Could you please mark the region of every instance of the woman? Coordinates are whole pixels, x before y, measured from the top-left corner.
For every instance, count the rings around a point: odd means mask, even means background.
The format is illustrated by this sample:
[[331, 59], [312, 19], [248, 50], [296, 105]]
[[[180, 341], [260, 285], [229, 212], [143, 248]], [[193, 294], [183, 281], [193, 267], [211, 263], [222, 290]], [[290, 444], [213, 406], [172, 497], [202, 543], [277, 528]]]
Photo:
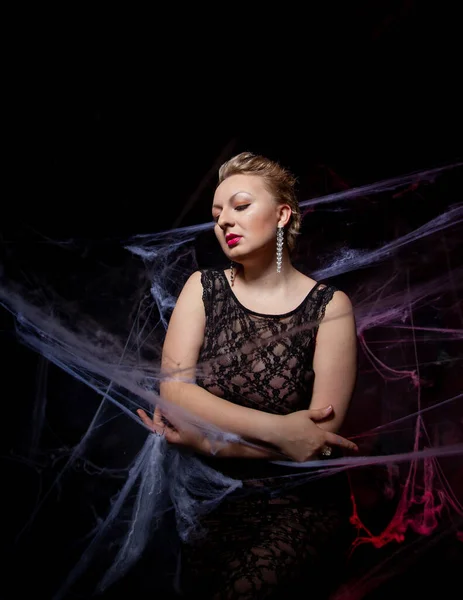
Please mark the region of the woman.
[[[226, 432], [234, 434], [240, 440], [214, 447], [209, 438], [177, 426], [169, 412], [167, 423], [158, 406], [152, 420], [142, 409], [138, 413], [145, 423], [169, 442], [191, 448], [222, 473], [242, 480], [248, 494], [228, 500], [204, 519], [207, 536], [185, 547], [184, 591], [207, 598], [266, 598], [288, 593], [289, 586], [300, 582], [308, 567], [336, 548], [337, 534], [347, 521], [345, 481], [337, 476], [285, 490], [280, 486], [285, 468], [270, 461], [279, 460], [305, 461], [331, 455], [334, 450], [356, 451], [357, 445], [337, 434], [344, 421], [355, 383], [357, 354], [355, 321], [350, 300], [343, 292], [305, 276], [290, 261], [301, 219], [294, 191], [295, 179], [286, 169], [264, 157], [242, 152], [221, 166], [212, 208], [216, 236], [232, 267], [226, 270], [205, 269], [194, 273], [185, 284], [171, 317], [163, 348], [162, 368], [166, 376], [160, 390], [162, 398]], [[308, 578], [314, 581], [315, 571]]]

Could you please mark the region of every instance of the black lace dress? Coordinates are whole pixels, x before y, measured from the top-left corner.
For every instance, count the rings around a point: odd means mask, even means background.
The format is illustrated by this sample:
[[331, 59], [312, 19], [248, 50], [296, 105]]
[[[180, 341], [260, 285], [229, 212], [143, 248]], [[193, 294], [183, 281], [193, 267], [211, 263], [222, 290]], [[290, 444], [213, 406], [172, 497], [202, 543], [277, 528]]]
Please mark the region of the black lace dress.
[[[350, 506], [347, 479], [339, 474], [316, 478], [302, 484], [297, 479], [285, 477], [298, 471], [262, 460], [215, 458], [206, 457], [204, 461], [226, 475], [243, 480], [244, 486], [237, 495], [223, 502], [215, 511], [204, 517], [205, 537], [185, 546], [182, 561], [184, 595], [218, 600], [227, 599], [294, 598], [298, 589], [305, 598], [315, 598], [315, 581], [326, 561], [335, 569], [335, 554], [339, 555], [348, 523]], [[282, 315], [264, 315], [249, 310], [238, 301], [223, 271], [205, 269], [202, 273], [203, 297], [206, 314], [205, 336], [198, 366], [197, 384], [214, 394], [241, 405], [282, 415], [309, 407], [314, 375], [312, 365], [318, 326], [335, 291], [333, 286], [318, 283], [295, 310]], [[301, 589], [305, 580], [308, 587]]]

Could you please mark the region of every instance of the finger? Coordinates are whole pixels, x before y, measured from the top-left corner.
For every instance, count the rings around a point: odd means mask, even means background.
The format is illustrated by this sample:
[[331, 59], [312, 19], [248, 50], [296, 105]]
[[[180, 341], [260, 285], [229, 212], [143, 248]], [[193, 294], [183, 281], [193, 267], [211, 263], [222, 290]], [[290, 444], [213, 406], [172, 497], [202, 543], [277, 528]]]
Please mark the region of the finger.
[[153, 413], [153, 417], [151, 421], [150, 419], [150, 429], [155, 433], [161, 436], [165, 436], [166, 432], [166, 428], [157, 418]]
[[153, 421], [156, 416], [156, 422], [163, 426], [166, 426], [176, 431], [177, 427], [170, 421], [168, 419], [158, 406], [156, 406], [155, 413], [153, 416]]
[[163, 420], [163, 416], [159, 407], [160, 406], [156, 406], [155, 409], [153, 417], [153, 422], [157, 425], [163, 428], [165, 424]]
[[139, 416], [145, 425], [151, 429], [153, 428], [153, 424], [151, 419], [150, 418], [143, 409], [139, 409], [136, 411]]
[[327, 444], [339, 446], [345, 448], [349, 450], [358, 451], [358, 446], [354, 443], [349, 440], [338, 435], [330, 432], [326, 432], [326, 436], [325, 440]]
[[329, 415], [330, 415], [333, 409], [331, 405], [329, 405], [329, 406], [318, 409], [309, 409], [308, 414], [309, 418], [313, 420], [321, 420], [325, 418]]
[[[158, 434], [164, 437], [166, 441], [172, 444], [179, 444], [181, 441], [181, 437], [179, 433], [172, 427], [165, 424], [162, 420], [158, 420], [154, 423], [154, 416], [153, 418], [153, 430]], [[158, 419], [158, 417], [155, 418]]]

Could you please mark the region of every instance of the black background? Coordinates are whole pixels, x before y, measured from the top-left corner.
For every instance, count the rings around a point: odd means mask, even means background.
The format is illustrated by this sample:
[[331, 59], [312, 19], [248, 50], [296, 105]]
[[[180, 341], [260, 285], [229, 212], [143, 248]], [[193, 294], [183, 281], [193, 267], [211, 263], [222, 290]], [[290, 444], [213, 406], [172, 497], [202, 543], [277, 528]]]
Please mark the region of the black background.
[[[2, 203], [1, 235], [4, 249], [20, 243], [30, 250], [37, 239], [89, 239], [98, 243], [210, 220], [210, 200], [219, 163], [241, 150], [257, 151], [282, 162], [299, 176], [302, 200], [316, 194], [309, 188], [312, 175], [327, 167], [350, 187], [462, 160], [461, 51], [458, 46], [457, 17], [446, 4], [404, 1], [330, 3], [284, 12], [279, 5], [227, 5], [205, 9], [161, 5], [139, 14], [102, 10], [96, 14], [27, 14], [17, 18], [7, 56], [7, 76], [4, 94], [10, 107], [4, 110], [6, 183]], [[11, 540], [33, 504], [34, 484], [24, 483], [25, 472], [11, 457], [24, 452], [39, 360], [15, 344], [7, 316], [3, 332], [6, 400], [5, 449], [7, 510], [2, 513], [12, 533], [5, 538], [11, 560], [12, 588], [2, 592], [5, 599], [24, 597], [26, 591], [48, 598], [56, 583], [50, 563], [43, 564], [40, 547], [49, 543], [74, 545], [72, 540], [53, 533], [47, 541], [46, 526], [39, 527], [33, 541], [16, 547]], [[427, 598], [436, 571], [443, 589], [456, 579], [459, 554], [452, 548], [428, 554], [407, 573], [370, 596], [380, 598], [403, 588]], [[56, 579], [67, 564], [59, 564], [59, 547], [51, 554], [57, 562]], [[55, 384], [66, 386], [55, 373]]]

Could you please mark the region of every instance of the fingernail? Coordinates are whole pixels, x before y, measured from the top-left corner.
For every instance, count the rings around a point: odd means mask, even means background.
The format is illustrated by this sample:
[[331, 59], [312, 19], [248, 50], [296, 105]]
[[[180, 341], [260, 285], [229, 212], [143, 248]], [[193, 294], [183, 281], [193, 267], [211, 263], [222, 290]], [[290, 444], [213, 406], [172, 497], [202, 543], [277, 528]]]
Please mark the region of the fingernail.
[[332, 405], [329, 405], [325, 410], [326, 412], [330, 412], [332, 409]]

